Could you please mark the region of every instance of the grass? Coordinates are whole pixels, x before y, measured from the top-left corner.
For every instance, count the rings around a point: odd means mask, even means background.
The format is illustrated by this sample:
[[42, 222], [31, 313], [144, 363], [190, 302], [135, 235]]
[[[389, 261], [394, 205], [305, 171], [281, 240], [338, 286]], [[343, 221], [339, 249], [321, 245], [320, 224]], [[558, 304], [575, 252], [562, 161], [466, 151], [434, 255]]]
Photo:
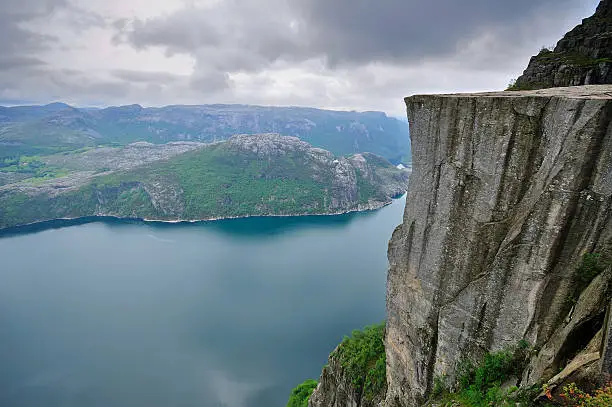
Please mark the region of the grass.
[[47, 180], [65, 176], [69, 174], [69, 171], [65, 169], [47, 165], [41, 160], [40, 156], [25, 156], [14, 157], [10, 157], [0, 160], [0, 172], [9, 172], [23, 174], [27, 175], [30, 183], [37, 185]]

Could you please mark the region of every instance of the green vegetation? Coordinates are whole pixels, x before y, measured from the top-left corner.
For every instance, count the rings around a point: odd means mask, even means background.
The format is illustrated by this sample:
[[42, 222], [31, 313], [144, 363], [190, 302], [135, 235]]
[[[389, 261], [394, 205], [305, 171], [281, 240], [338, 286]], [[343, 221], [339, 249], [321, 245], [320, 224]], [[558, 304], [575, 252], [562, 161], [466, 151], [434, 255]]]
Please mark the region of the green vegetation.
[[255, 155], [231, 151], [224, 145], [217, 145], [205, 150], [186, 154], [153, 169], [154, 178], [176, 179], [183, 190], [185, 204], [184, 217], [191, 218], [204, 218], [214, 216], [242, 216], [258, 214], [324, 213], [326, 192], [332, 187], [325, 180], [315, 181], [313, 171], [299, 154], [288, 154], [270, 161], [258, 159]]
[[[1, 171], [26, 173], [27, 179], [14, 188], [0, 192], [0, 228], [59, 218], [104, 215], [168, 220], [271, 215], [325, 214], [331, 211], [357, 210], [357, 205], [372, 200], [383, 202], [390, 198], [385, 191], [391, 183], [400, 187], [407, 176], [384, 159], [367, 153], [368, 175], [357, 173], [357, 197], [347, 195], [345, 189], [354, 187], [335, 184], [335, 167], [329, 160], [317, 160], [306, 150], [294, 150], [289, 147], [283, 153], [268, 157], [225, 143], [219, 143], [126, 171], [119, 171], [107, 174], [100, 168], [95, 177], [78, 186], [62, 189], [44, 183], [49, 179], [65, 175], [67, 171], [47, 165], [38, 156], [24, 156], [2, 160], [5, 166]], [[39, 190], [20, 188], [38, 186]]]
[[313, 392], [317, 385], [317, 381], [312, 379], [308, 379], [293, 389], [290, 395], [287, 407], [307, 407], [309, 398]]
[[[563, 391], [560, 396], [563, 400], [563, 405], [569, 407], [608, 407], [612, 406], [612, 382], [604, 385], [590, 394], [583, 391], [574, 383], [570, 383], [569, 385], [563, 387]], [[547, 398], [552, 399], [550, 392], [547, 392]]]
[[22, 174], [27, 174], [31, 182], [42, 181], [67, 175], [69, 172], [64, 169], [48, 166], [43, 162], [41, 160], [40, 156], [20, 156], [18, 157], [10, 157], [0, 160], [0, 171], [5, 172], [12, 172]]
[[550, 49], [543, 47], [536, 57], [539, 61], [545, 64], [550, 63], [548, 64], [562, 63], [568, 65], [580, 67], [592, 67], [600, 63], [608, 62], [612, 62], [612, 59], [608, 58], [595, 58], [576, 52], [556, 52]]
[[517, 83], [516, 79], [512, 79], [514, 80], [511, 80], [507, 88], [506, 87], [506, 91], [518, 91], [533, 90], [540, 89], [547, 86], [544, 84], [537, 82], [533, 82], [517, 84]]
[[376, 396], [384, 394], [386, 390], [386, 356], [384, 346], [384, 341], [385, 323], [377, 325], [368, 326], [363, 330], [354, 330], [350, 337], [345, 337], [342, 342], [329, 358], [337, 358], [346, 376], [351, 382], [355, 390], [367, 400], [371, 400]]
[[[602, 63], [611, 63], [612, 59], [608, 58], [595, 58], [576, 52], [556, 52], [550, 49], [543, 47], [535, 58], [539, 65], [549, 67], [558, 67], [563, 66], [571, 68], [566, 74], [570, 76], [580, 73], [584, 73], [588, 70]], [[554, 86], [551, 76], [550, 83], [528, 82], [523, 81], [518, 84], [516, 80], [512, 80], [506, 90], [511, 91], [530, 90], [546, 88]]]
[[431, 400], [441, 402], [444, 406], [449, 405], [467, 407], [485, 407], [489, 406], [514, 407], [517, 402], [528, 402], [532, 399], [535, 391], [537, 395], [538, 389], [519, 390], [515, 385], [503, 389], [503, 384], [510, 379], [520, 377], [526, 363], [530, 345], [525, 341], [520, 341], [516, 346], [500, 351], [486, 354], [481, 363], [475, 366], [470, 361], [461, 362], [458, 371], [458, 378], [453, 391], [446, 387], [445, 378], [441, 377], [434, 378], [434, 383], [431, 395]]
[[364, 177], [361, 171], [357, 169], [356, 171], [358, 191], [359, 191], [359, 202], [363, 204], [367, 204], [370, 198], [381, 198], [379, 191], [377, 191], [376, 187]]
[[596, 277], [608, 267], [612, 263], [611, 259], [606, 256], [604, 256], [600, 253], [585, 253], [580, 264], [576, 268], [572, 280], [573, 291], [569, 295], [567, 300], [570, 305], [572, 305], [576, 303], [580, 295], [592, 281]]

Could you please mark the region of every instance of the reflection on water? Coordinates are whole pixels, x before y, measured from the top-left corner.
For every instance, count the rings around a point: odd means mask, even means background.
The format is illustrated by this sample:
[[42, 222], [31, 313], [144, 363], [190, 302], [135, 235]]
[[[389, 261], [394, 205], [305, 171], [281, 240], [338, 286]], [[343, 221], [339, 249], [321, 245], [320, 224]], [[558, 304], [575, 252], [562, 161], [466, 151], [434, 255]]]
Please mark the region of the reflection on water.
[[24, 229], [0, 239], [0, 394], [0, 406], [73, 406], [77, 407], [190, 406], [267, 407], [284, 406], [291, 388], [306, 378], [317, 378], [329, 352], [352, 329], [383, 320], [387, 242], [394, 228], [402, 219], [403, 199], [376, 212], [335, 216], [284, 218], [256, 218], [178, 225], [112, 221], [77, 224], [70, 227]]

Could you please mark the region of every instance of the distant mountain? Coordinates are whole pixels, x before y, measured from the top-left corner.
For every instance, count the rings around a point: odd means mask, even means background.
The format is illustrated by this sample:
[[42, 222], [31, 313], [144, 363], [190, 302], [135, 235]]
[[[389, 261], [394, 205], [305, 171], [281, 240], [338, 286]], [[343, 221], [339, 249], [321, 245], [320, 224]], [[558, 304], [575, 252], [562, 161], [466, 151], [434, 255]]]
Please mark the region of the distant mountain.
[[380, 112], [352, 112], [293, 107], [269, 107], [242, 105], [207, 105], [189, 106], [177, 105], [158, 108], [144, 108], [139, 105], [120, 106], [101, 109], [77, 108], [61, 103], [39, 106], [0, 107], [0, 159], [24, 155], [43, 155], [100, 145], [125, 145], [137, 141], [145, 141], [158, 144], [174, 141], [187, 141], [210, 142], [225, 140], [236, 134], [278, 133], [282, 135], [297, 137], [317, 147], [324, 148], [338, 155], [343, 155], [361, 152], [371, 152], [382, 156], [396, 164], [410, 158], [410, 144], [407, 123]]
[[[408, 172], [396, 168], [384, 158], [370, 153], [363, 153], [340, 157], [295, 138], [271, 134], [234, 136], [227, 141], [208, 145], [189, 142], [174, 143], [157, 146], [146, 143], [139, 143], [120, 148], [101, 148], [79, 153], [52, 156], [45, 162], [21, 162], [18, 167], [34, 167], [38, 173], [32, 173], [28, 179], [0, 186], [0, 228], [65, 217], [110, 216], [167, 220], [194, 220], [261, 215], [290, 215], [325, 214], [379, 208], [407, 189]], [[60, 165], [63, 172], [57, 177], [50, 176]]]

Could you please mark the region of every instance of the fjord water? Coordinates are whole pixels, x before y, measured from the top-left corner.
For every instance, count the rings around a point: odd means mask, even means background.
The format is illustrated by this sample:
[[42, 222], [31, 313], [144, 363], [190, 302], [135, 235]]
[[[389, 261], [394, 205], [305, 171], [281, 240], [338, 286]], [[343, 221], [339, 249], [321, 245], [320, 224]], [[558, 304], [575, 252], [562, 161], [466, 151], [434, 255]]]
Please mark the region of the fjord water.
[[335, 216], [239, 219], [186, 225], [170, 225], [107, 221], [54, 228], [0, 236], [0, 405], [14, 407], [132, 407], [136, 406], [263, 407], [285, 406], [291, 388], [307, 378], [317, 378], [328, 354], [351, 330], [384, 320], [387, 243], [395, 226], [401, 222], [405, 197], [378, 211]]

